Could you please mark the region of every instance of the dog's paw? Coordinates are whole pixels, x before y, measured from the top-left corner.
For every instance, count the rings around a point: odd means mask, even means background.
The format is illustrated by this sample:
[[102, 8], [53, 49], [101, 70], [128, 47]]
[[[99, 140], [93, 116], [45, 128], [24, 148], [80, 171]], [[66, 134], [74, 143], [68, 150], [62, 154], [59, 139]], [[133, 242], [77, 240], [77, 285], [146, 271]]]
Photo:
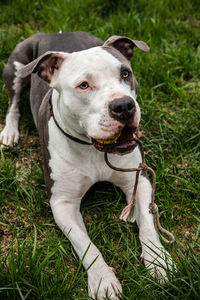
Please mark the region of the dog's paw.
[[142, 254], [141, 255], [141, 259], [144, 263], [146, 267], [149, 271], [152, 276], [153, 277], [157, 279], [160, 283], [164, 283], [169, 280], [168, 275], [171, 271], [176, 271], [176, 267], [174, 262], [170, 254], [166, 251], [162, 245], [158, 247], [155, 247], [157, 246], [151, 244], [147, 246], [143, 246]]
[[12, 125], [6, 125], [0, 134], [0, 143], [4, 146], [14, 146], [18, 144], [19, 138], [19, 132], [17, 128]]
[[101, 269], [97, 270], [97, 269], [90, 272], [90, 269], [88, 272], [88, 292], [89, 296], [93, 298], [93, 299], [102, 300], [104, 299], [117, 300], [121, 299], [122, 289], [121, 285], [119, 281], [112, 270], [112, 268], [107, 267], [102, 270]]

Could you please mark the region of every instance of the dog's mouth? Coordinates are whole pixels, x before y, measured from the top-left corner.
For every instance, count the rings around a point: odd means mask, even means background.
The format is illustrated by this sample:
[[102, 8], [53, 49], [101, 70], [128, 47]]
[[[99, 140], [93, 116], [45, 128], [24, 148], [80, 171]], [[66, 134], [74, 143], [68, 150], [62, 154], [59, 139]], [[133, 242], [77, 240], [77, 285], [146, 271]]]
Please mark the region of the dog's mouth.
[[110, 139], [109, 140], [105, 140], [93, 139], [93, 144], [96, 149], [102, 152], [106, 152], [116, 154], [125, 154], [129, 153], [133, 151], [137, 145], [137, 142], [134, 140], [138, 138], [138, 135], [137, 128], [133, 128], [126, 125], [121, 131]]

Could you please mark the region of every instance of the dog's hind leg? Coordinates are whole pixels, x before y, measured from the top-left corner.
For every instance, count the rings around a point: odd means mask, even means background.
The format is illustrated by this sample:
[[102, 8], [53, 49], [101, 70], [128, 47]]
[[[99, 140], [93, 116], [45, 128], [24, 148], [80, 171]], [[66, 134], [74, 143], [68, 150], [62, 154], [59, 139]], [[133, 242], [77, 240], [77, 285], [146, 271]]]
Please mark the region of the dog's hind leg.
[[9, 61], [4, 70], [4, 79], [7, 91], [9, 98], [9, 106], [6, 117], [5, 126], [1, 133], [0, 134], [0, 143], [7, 146], [13, 146], [17, 144], [19, 140], [19, 130], [18, 128], [20, 115], [19, 110], [19, 105], [20, 95], [23, 90], [25, 86], [26, 82], [22, 82], [24, 81], [18, 77], [18, 73], [19, 69], [23, 66], [23, 64], [17, 61], [12, 62], [11, 64]]

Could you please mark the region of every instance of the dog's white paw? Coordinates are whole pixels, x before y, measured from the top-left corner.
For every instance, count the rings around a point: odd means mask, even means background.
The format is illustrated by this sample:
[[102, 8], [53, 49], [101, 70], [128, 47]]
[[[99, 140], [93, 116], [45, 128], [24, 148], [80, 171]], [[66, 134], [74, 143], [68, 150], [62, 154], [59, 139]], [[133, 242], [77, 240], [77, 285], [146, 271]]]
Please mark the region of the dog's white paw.
[[142, 254], [141, 255], [141, 259], [144, 263], [147, 269], [148, 268], [150, 272], [150, 273], [154, 278], [158, 279], [160, 283], [164, 283], [164, 282], [168, 281], [168, 273], [171, 271], [175, 271], [176, 267], [170, 254], [166, 251], [162, 245], [158, 247], [156, 247], [156, 246], [152, 244], [147, 246], [143, 246]]
[[8, 125], [6, 125], [0, 134], [0, 143], [4, 146], [14, 146], [18, 144], [19, 138], [19, 132], [17, 128], [10, 124]]
[[97, 269], [89, 271], [88, 272], [88, 295], [94, 299], [100, 300], [107, 299], [117, 300], [121, 299], [122, 289], [121, 285], [119, 281], [112, 270], [112, 268], [106, 267], [107, 268], [97, 270]]

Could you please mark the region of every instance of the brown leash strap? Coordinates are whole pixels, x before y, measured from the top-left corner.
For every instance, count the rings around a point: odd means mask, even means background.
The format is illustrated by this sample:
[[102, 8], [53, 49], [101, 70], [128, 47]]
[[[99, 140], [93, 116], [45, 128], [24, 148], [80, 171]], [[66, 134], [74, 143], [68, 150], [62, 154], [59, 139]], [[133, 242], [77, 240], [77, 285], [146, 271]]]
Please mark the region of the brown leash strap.
[[149, 212], [153, 214], [154, 225], [156, 229], [156, 230], [159, 234], [159, 231], [166, 234], [170, 239], [166, 239], [161, 233], [160, 235], [163, 241], [167, 243], [172, 244], [175, 240], [174, 236], [173, 234], [162, 227], [159, 220], [159, 215], [158, 208], [154, 201], [155, 199], [155, 195], [156, 179], [155, 172], [146, 164], [144, 156], [144, 152], [142, 142], [139, 140], [134, 138], [131, 140], [134, 140], [138, 145], [140, 149], [142, 157], [142, 161], [139, 165], [138, 168], [125, 168], [127, 169], [115, 167], [111, 164], [108, 159], [108, 154], [106, 151], [104, 157], [106, 162], [108, 166], [116, 171], [123, 172], [136, 172], [136, 177], [133, 191], [131, 200], [129, 204], [124, 208], [120, 216], [120, 220], [133, 222], [135, 221], [137, 212], [135, 208], [136, 196], [137, 188], [139, 179], [139, 175], [142, 170], [150, 172], [152, 176], [152, 187], [151, 202], [149, 205]]

